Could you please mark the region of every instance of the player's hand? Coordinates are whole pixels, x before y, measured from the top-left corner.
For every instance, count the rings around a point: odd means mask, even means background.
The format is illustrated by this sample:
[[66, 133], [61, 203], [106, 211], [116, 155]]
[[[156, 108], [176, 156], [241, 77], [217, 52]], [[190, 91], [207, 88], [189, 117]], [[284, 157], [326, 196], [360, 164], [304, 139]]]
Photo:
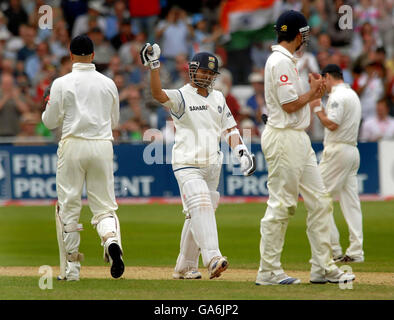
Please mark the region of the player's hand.
[[145, 67], [146, 66], [150, 66], [151, 70], [156, 69], [160, 67], [160, 63], [159, 58], [160, 58], [161, 50], [158, 44], [155, 44], [151, 45], [150, 43], [146, 43], [143, 47], [140, 52], [140, 56], [141, 60]]
[[324, 94], [326, 89], [326, 85], [321, 75], [316, 73], [309, 73], [309, 81], [312, 94], [311, 100], [313, 100], [321, 98]]
[[244, 176], [249, 176], [253, 174], [255, 172], [256, 168], [256, 163], [255, 156], [254, 154], [250, 154], [245, 150], [240, 150], [240, 157], [241, 171], [243, 172]]

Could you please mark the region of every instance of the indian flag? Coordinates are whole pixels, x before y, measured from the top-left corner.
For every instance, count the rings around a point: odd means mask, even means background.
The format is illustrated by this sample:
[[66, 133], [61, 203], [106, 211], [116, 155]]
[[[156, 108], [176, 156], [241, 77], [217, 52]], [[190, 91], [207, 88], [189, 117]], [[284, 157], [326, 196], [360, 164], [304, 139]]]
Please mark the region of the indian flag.
[[220, 14], [220, 23], [225, 35], [225, 40], [227, 40], [228, 49], [243, 49], [251, 45], [252, 42], [256, 41], [260, 41], [271, 39], [275, 39], [275, 34], [273, 26], [279, 14], [276, 4], [280, 2], [276, 0], [227, 0], [222, 3]]

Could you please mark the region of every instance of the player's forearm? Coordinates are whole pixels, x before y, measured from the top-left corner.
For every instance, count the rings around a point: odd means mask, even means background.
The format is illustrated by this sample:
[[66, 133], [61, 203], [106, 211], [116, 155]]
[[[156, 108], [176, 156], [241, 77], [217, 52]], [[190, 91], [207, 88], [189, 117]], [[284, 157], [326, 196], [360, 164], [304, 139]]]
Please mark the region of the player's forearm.
[[304, 106], [312, 100], [312, 93], [309, 91], [303, 95], [299, 96], [300, 97], [296, 100], [289, 103], [285, 104], [282, 105], [283, 110], [287, 112], [288, 113], [292, 113], [297, 111], [304, 107]]
[[236, 150], [234, 149], [239, 145], [243, 144], [241, 140], [239, 135], [234, 135], [230, 136], [228, 140], [228, 144], [229, 144], [232, 150]]
[[228, 144], [231, 148], [235, 155], [238, 157], [240, 156], [239, 153], [240, 150], [247, 150], [246, 146], [244, 144], [241, 136], [239, 130], [235, 127], [229, 128], [231, 129], [226, 130], [225, 139]]
[[160, 78], [160, 73], [159, 68], [151, 70], [151, 72], [150, 83], [152, 96], [153, 98], [161, 103], [168, 101], [168, 98], [164, 91], [162, 90]]
[[330, 120], [328, 118], [324, 111], [323, 110], [321, 111], [316, 112], [316, 114], [323, 126], [330, 130], [330, 131], [334, 131], [338, 128], [338, 124], [337, 124]]

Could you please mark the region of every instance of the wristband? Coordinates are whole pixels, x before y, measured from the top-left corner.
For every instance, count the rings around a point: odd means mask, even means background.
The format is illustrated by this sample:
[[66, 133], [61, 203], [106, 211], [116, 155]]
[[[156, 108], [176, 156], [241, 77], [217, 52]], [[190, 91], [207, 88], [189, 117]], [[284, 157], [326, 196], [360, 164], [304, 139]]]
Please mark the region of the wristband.
[[323, 110], [322, 106], [320, 105], [321, 106], [317, 106], [313, 108], [313, 112], [315, 113], [319, 112]]

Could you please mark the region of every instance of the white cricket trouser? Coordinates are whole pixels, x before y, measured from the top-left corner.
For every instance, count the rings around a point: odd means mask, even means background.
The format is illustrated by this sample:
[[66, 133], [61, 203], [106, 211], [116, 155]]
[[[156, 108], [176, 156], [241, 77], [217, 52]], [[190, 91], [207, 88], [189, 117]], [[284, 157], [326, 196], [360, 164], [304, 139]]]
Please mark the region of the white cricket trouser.
[[[198, 217], [197, 215], [193, 216], [193, 212], [188, 209], [183, 190], [186, 182], [194, 180], [192, 183], [200, 183], [206, 185], [206, 191], [210, 193], [212, 199], [212, 194], [218, 193], [216, 191], [219, 181], [221, 169], [221, 164], [213, 164], [209, 166], [200, 168], [188, 166], [176, 165], [173, 166], [174, 174], [177, 180], [179, 187], [183, 205], [183, 211], [186, 215], [181, 237], [180, 246], [180, 251], [175, 268], [175, 272], [183, 272], [190, 269], [197, 269], [201, 246], [198, 242], [198, 238], [202, 242], [209, 241], [210, 250], [201, 250], [204, 265], [207, 266], [214, 256], [221, 256], [218, 243], [217, 228], [214, 213], [218, 203], [213, 204], [211, 199], [211, 209], [204, 211], [202, 216]], [[201, 232], [201, 228], [205, 228], [211, 230], [211, 236]]]
[[[357, 174], [360, 163], [360, 155], [357, 147], [348, 144], [338, 143], [330, 143], [325, 146], [319, 167], [325, 185], [328, 191], [334, 198], [339, 196], [339, 203], [343, 214], [348, 226], [349, 232], [349, 240], [350, 244], [346, 252], [347, 256], [364, 258], [363, 245], [362, 214], [358, 192]], [[342, 250], [339, 239], [339, 233], [334, 220], [333, 215], [331, 218], [331, 244], [334, 255], [342, 255]]]
[[298, 200], [299, 192], [303, 197], [307, 212], [307, 233], [311, 248], [312, 256], [310, 262], [312, 266], [311, 272], [317, 276], [322, 275], [337, 268], [332, 259], [330, 243], [330, 232], [329, 221], [332, 210], [332, 201], [324, 186], [317, 164], [316, 157], [307, 134], [303, 130], [283, 129], [277, 129], [267, 125], [261, 137], [262, 150], [268, 165], [268, 182], [269, 198], [265, 215], [261, 221], [261, 230], [260, 252], [261, 256], [259, 274], [263, 277], [266, 272], [277, 272], [282, 270], [280, 259], [285, 239], [285, 235], [290, 215], [294, 215]]
[[[97, 226], [97, 231], [101, 239], [110, 232], [119, 233], [119, 227], [115, 218], [110, 218], [118, 208], [115, 198], [114, 187], [113, 164], [113, 149], [112, 142], [108, 140], [91, 140], [70, 137], [60, 140], [57, 153], [58, 157], [56, 183], [58, 197], [59, 215], [62, 222], [65, 226], [78, 223], [82, 206], [81, 199], [84, 182], [86, 182], [87, 195], [89, 207], [93, 214], [92, 223]], [[79, 232], [64, 233], [64, 244], [67, 253], [78, 252], [80, 241], [80, 236]], [[79, 276], [80, 262], [68, 262], [67, 278]], [[99, 221], [101, 225], [97, 225]]]

